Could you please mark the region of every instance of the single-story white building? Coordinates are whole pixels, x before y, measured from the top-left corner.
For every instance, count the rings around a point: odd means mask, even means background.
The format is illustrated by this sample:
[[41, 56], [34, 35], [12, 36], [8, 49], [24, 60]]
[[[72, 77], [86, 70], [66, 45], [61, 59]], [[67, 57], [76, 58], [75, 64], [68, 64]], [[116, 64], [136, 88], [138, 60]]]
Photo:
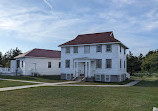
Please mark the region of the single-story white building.
[[14, 70], [14, 72], [19, 74], [20, 75], [32, 75], [36, 74], [43, 75], [60, 75], [61, 56], [61, 52], [60, 51], [52, 50], [38, 49], [34, 49], [32, 50], [27, 52], [20, 55], [16, 57], [15, 56], [15, 60], [11, 60], [11, 64], [10, 68]]

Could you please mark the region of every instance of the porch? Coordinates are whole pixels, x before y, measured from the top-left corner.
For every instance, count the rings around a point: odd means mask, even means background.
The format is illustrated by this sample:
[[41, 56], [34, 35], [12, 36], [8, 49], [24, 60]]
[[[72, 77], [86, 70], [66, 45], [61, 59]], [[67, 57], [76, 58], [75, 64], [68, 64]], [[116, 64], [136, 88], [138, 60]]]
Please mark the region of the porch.
[[94, 76], [94, 71], [92, 71], [95, 67], [95, 62], [96, 64], [95, 60], [97, 59], [85, 58], [75, 58], [73, 62], [74, 62], [74, 66], [73, 70], [74, 70], [73, 76], [74, 78], [79, 77], [90, 78]]

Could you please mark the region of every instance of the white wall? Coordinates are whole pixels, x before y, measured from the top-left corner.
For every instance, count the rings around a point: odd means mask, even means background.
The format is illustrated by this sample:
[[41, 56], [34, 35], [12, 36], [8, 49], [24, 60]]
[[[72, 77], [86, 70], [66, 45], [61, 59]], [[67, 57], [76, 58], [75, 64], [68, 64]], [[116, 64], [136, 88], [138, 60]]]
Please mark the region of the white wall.
[[[102, 45], [102, 52], [96, 52], [96, 45], [91, 45], [90, 48], [90, 52], [89, 54], [85, 54], [84, 51], [84, 46], [79, 46], [78, 49], [78, 53], [73, 54], [73, 47], [70, 47], [70, 54], [66, 54], [65, 52], [66, 48], [64, 47], [61, 48], [61, 73], [66, 73], [71, 74], [69, 73], [74, 73], [73, 66], [73, 59], [76, 58], [81, 58], [85, 57], [97, 59], [102, 59], [102, 68], [97, 70], [95, 65], [95, 69], [91, 69], [93, 73], [95, 71], [96, 74], [102, 74], [115, 75], [119, 75], [124, 73], [125, 71], [126, 73], [126, 69], [124, 69], [123, 61], [126, 60], [126, 53], [124, 56], [124, 50], [122, 46], [122, 51], [120, 54], [120, 45], [118, 44], [112, 44], [112, 52], [106, 52], [106, 45], [104, 45], [106, 44]], [[108, 69], [106, 67], [106, 59], [112, 59], [112, 68]], [[65, 60], [68, 60], [66, 59], [70, 60], [70, 68], [65, 68]], [[122, 59], [122, 67], [120, 70], [120, 59]]]
[[[59, 61], [60, 63], [61, 61], [61, 60], [57, 58], [39, 58], [34, 57], [30, 58], [20, 58], [16, 60], [20, 60], [20, 73], [23, 75], [31, 75], [33, 71], [34, 73], [35, 71], [35, 66], [36, 68], [36, 72], [40, 74], [41, 75], [60, 75]], [[51, 68], [48, 68], [48, 62], [51, 62]], [[22, 65], [22, 60], [23, 62], [23, 68]]]
[[11, 60], [10, 63], [10, 70], [11, 68], [13, 72], [16, 72], [16, 66], [17, 68], [16, 64], [16, 60]]

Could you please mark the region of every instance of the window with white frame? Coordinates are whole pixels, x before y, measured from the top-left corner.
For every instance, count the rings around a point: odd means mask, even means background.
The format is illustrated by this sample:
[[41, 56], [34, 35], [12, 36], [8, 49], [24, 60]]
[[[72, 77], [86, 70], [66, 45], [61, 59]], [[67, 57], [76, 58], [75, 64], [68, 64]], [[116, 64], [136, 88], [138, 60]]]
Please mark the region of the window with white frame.
[[66, 47], [65, 53], [70, 53], [70, 47]]
[[124, 68], [126, 68], [126, 61], [124, 61]]
[[73, 51], [74, 53], [78, 53], [78, 46], [74, 46], [76, 47], [73, 47]]
[[110, 75], [105, 75], [105, 79], [106, 81], [110, 81]]
[[94, 79], [97, 81], [101, 81], [101, 75], [95, 75], [96, 78]]
[[112, 68], [112, 59], [106, 59], [106, 68]]
[[124, 56], [126, 53], [126, 49], [124, 47]]
[[23, 66], [23, 60], [22, 62], [22, 68]]
[[120, 58], [120, 68], [122, 68], [122, 60]]
[[97, 45], [96, 48], [96, 52], [102, 52], [102, 45]]
[[59, 62], [59, 68], [61, 68], [61, 62]]
[[106, 52], [112, 52], [112, 46], [113, 45], [110, 44], [106, 45]]
[[120, 54], [122, 52], [122, 48], [120, 44]]
[[70, 60], [66, 60], [65, 62], [65, 66], [66, 68], [70, 68]]
[[101, 59], [97, 59], [96, 62], [96, 68], [102, 68], [102, 60]]
[[15, 61], [17, 62], [17, 68], [21, 67], [20, 66], [20, 60]]
[[90, 53], [90, 46], [84, 46], [84, 53]]
[[51, 68], [51, 62], [48, 62], [48, 68]]

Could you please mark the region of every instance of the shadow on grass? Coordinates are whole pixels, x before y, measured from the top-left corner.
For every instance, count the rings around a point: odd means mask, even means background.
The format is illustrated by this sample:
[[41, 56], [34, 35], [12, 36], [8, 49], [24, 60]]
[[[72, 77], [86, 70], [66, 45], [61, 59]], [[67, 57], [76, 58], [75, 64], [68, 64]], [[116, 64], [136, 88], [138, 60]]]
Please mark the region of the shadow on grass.
[[134, 86], [143, 87], [158, 87], [158, 80], [152, 81], [147, 80], [143, 80], [141, 81], [137, 84]]
[[50, 80], [60, 80], [60, 76], [40, 76], [36, 77], [28, 76], [4, 76], [0, 75], [0, 78], [9, 79], [13, 79], [22, 80], [26, 80], [33, 81], [41, 79]]

